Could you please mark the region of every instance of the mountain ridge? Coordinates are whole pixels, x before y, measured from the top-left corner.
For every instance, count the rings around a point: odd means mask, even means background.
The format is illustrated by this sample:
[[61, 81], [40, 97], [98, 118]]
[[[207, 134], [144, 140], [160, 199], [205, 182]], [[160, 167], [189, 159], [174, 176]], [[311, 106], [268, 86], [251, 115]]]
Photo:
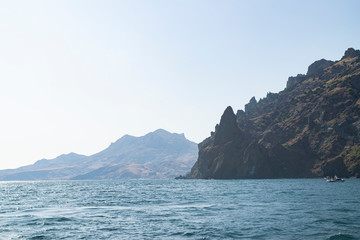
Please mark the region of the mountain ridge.
[[245, 111], [239, 110], [235, 114], [231, 107], [227, 108], [221, 118], [220, 122], [210, 136], [199, 144], [199, 158], [186, 178], [283, 178], [332, 176], [336, 174], [345, 177], [360, 177], [360, 51], [349, 47], [340, 61], [331, 61], [323, 59], [316, 61], [309, 66], [306, 74], [299, 74], [294, 77], [289, 77], [285, 89], [277, 93], [268, 93], [266, 97], [257, 101], [254, 96], [245, 107]]
[[[87, 156], [74, 153], [63, 154], [53, 159], [42, 159], [35, 162], [34, 164], [21, 167], [16, 169], [0, 170], [0, 180], [47, 180], [88, 179], [111, 179], [134, 178], [165, 178], [172, 177], [185, 173], [189, 170], [196, 160], [197, 154], [197, 144], [186, 139], [184, 134], [170, 133], [163, 129], [159, 129], [143, 136], [137, 137], [129, 135], [125, 135], [109, 145], [107, 148], [97, 153]], [[126, 170], [130, 173], [126, 175]]]

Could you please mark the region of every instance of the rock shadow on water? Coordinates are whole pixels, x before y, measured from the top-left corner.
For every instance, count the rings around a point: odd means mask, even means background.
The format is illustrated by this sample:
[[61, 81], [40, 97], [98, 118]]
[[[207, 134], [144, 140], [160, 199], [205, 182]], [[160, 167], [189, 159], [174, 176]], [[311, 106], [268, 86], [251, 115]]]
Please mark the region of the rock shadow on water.
[[358, 239], [353, 236], [349, 234], [344, 234], [338, 233], [340, 234], [333, 235], [326, 239], [329, 240], [355, 240]]

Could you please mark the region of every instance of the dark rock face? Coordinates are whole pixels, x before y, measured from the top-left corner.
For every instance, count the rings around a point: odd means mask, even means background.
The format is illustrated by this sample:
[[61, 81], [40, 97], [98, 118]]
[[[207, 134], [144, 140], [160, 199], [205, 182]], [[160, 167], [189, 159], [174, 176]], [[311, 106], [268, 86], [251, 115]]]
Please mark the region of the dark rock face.
[[343, 59], [346, 58], [350, 58], [359, 57], [360, 55], [360, 50], [356, 50], [352, 48], [348, 48], [350, 49], [346, 50], [344, 55]]
[[308, 67], [308, 71], [305, 77], [308, 76], [319, 76], [324, 72], [326, 68], [330, 66], [334, 63], [333, 61], [329, 61], [324, 59], [322, 59], [315, 62]]
[[215, 139], [216, 144], [221, 144], [225, 143], [234, 138], [239, 134], [239, 128], [237, 127], [236, 116], [233, 111], [233, 110], [230, 106], [226, 108], [226, 109], [220, 120], [220, 124], [216, 126]]
[[307, 74], [289, 78], [286, 89], [277, 94], [269, 93], [266, 98], [257, 101], [253, 97], [245, 107], [245, 111], [238, 110], [236, 116], [230, 106], [226, 109], [219, 124], [212, 135], [199, 144], [199, 154], [198, 159], [187, 177], [192, 178], [218, 179], [251, 178], [284, 178], [319, 177], [337, 175], [343, 177], [360, 177], [360, 50], [348, 49], [341, 60], [335, 62], [322, 59], [310, 65]]
[[299, 74], [295, 77], [289, 77], [287, 83], [286, 88], [289, 89], [294, 87], [299, 83], [305, 80], [306, 79], [306, 75], [300, 74]]
[[249, 102], [249, 103], [245, 105], [245, 111], [248, 111], [246, 112], [254, 110], [256, 107], [257, 102], [255, 98], [256, 97], [252, 97]]

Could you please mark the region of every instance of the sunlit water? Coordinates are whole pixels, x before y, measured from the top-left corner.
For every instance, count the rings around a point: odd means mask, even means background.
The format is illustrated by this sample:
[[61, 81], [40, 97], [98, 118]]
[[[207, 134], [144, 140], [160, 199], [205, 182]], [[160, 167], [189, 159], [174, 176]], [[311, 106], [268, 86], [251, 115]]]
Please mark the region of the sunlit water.
[[360, 239], [360, 179], [349, 179], [342, 183], [327, 183], [321, 179], [282, 179], [280, 180], [230, 180], [226, 181], [208, 180], [139, 180], [117, 181], [61, 181], [39, 182], [0, 182], [0, 239], [332, 239]]

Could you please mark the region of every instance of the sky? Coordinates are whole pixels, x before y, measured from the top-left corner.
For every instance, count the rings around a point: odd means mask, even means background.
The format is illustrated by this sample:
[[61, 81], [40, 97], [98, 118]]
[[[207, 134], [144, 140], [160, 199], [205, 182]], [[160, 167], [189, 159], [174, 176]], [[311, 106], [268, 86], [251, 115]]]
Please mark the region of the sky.
[[349, 46], [360, 50], [360, 1], [305, 0], [283, 1], [253, 0], [249, 1], [209, 0], [143, 0], [114, 1], [68, 0], [37, 1], [0, 0], [0, 169], [14, 168], [30, 164], [44, 158], [49, 159], [72, 152], [88, 155], [101, 151], [124, 135], [141, 136], [160, 128], [177, 133], [184, 133], [189, 140], [199, 143], [210, 135], [226, 107], [231, 105], [234, 110], [243, 109], [251, 97], [262, 98], [269, 92], [279, 92], [285, 88], [288, 77], [306, 72], [309, 65], [318, 59], [339, 60]]

